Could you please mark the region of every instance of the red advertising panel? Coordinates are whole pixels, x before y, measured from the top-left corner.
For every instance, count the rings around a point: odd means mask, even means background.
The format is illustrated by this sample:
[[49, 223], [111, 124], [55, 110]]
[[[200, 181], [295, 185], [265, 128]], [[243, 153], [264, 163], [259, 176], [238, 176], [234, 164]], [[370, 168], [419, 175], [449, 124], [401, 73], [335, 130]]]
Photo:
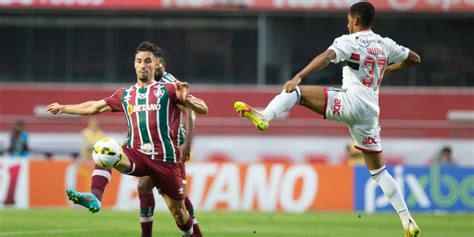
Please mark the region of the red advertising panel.
[[[300, 212], [320, 210], [331, 211], [349, 211], [353, 210], [354, 193], [353, 188], [353, 167], [339, 166], [313, 165], [306, 163], [293, 164], [259, 163], [240, 164], [236, 163], [208, 163], [200, 162], [187, 165], [188, 184], [186, 189], [196, 209], [205, 210], [258, 211], [281, 211]], [[89, 164], [65, 161], [52, 161], [30, 161], [29, 188], [29, 207], [64, 207], [72, 204], [66, 199], [65, 188], [74, 188], [80, 191], [89, 191], [92, 168]], [[103, 206], [121, 209], [138, 209], [138, 198], [136, 189], [137, 179], [133, 177], [113, 173], [111, 182], [106, 188], [104, 195]], [[155, 195], [157, 200], [157, 209], [166, 210], [160, 195]]]
[[[348, 7], [356, 1], [333, 0], [230, 0], [226, 1], [218, 0], [0, 0], [0, 8], [10, 8], [25, 9], [29, 8], [36, 9], [107, 9], [148, 10], [221, 10], [225, 11], [232, 10], [253, 10], [276, 11], [304, 11], [327, 12], [347, 11]], [[372, 2], [379, 11], [394, 12], [474, 12], [474, 1], [470, 0], [373, 0]]]
[[[85, 192], [90, 190], [91, 176], [93, 169], [93, 165], [90, 163], [81, 163], [66, 161], [50, 161], [35, 160], [30, 161], [29, 188], [29, 201], [30, 207], [67, 206], [69, 202], [64, 191], [68, 188], [73, 188], [79, 191]], [[106, 193], [111, 195], [104, 195], [103, 206], [110, 206], [115, 203], [116, 195], [121, 176], [118, 173], [114, 172], [112, 179], [107, 188]]]
[[[445, 88], [425, 89], [419, 89], [407, 88], [401, 89], [386, 87], [380, 93], [381, 121], [384, 137], [428, 137], [451, 138], [474, 138], [474, 129], [470, 115], [474, 110], [474, 91], [465, 88], [449, 89]], [[88, 118], [76, 116], [53, 116], [46, 111], [46, 106], [52, 102], [50, 98], [59, 98], [63, 104], [73, 104], [90, 100], [99, 100], [111, 95], [117, 88], [50, 86], [43, 87], [6, 85], [0, 87], [0, 101], [5, 101], [4, 106], [0, 106], [0, 131], [8, 131], [20, 115], [27, 125], [27, 131], [32, 132], [76, 132], [86, 126]], [[198, 135], [208, 134], [213, 135], [255, 135], [256, 129], [249, 125], [236, 114], [233, 108], [233, 103], [244, 98], [256, 108], [261, 109], [282, 89], [278, 86], [259, 89], [252, 87], [239, 87], [238, 89], [230, 87], [197, 87], [192, 90], [193, 94], [206, 101], [209, 108], [209, 114], [199, 117], [196, 122]], [[283, 115], [282, 119], [274, 120], [270, 129], [265, 133], [271, 135], [348, 135], [345, 124], [328, 121], [323, 121], [322, 117], [301, 106], [297, 106]], [[125, 133], [128, 124], [121, 113], [104, 113], [98, 117], [102, 130]], [[8, 103], [11, 98], [30, 98], [26, 100], [19, 100], [14, 103]]]

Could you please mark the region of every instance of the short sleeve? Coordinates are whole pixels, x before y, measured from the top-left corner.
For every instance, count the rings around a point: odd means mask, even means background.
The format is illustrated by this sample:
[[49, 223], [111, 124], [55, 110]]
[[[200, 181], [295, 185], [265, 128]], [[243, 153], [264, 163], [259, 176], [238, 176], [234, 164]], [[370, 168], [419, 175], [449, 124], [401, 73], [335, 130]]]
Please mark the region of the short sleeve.
[[334, 51], [336, 55], [336, 57], [333, 61], [332, 59], [331, 62], [336, 63], [338, 63], [344, 60], [348, 59], [353, 52], [353, 48], [351, 46], [350, 36], [348, 35], [344, 35], [335, 39], [333, 43], [328, 49], [330, 49]]
[[165, 86], [168, 93], [168, 95], [170, 99], [170, 101], [176, 104], [180, 104], [183, 105], [183, 102], [177, 98], [176, 91], [176, 84], [168, 83], [166, 83]]
[[123, 112], [122, 100], [122, 96], [125, 89], [124, 88], [120, 88], [111, 95], [111, 96], [104, 98], [104, 101], [112, 108], [112, 112]]
[[403, 46], [399, 45], [394, 41], [387, 37], [384, 39], [387, 46], [388, 52], [389, 63], [398, 63], [402, 62], [408, 57], [409, 53], [409, 49]]

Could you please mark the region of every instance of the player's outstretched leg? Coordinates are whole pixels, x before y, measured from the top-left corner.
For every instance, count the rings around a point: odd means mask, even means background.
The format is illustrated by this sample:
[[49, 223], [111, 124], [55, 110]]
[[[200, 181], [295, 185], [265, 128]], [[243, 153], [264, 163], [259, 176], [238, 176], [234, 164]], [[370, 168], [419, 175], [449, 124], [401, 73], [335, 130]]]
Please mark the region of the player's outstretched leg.
[[[291, 109], [294, 105], [298, 104], [302, 96], [300, 87], [296, 87], [296, 89], [292, 92], [288, 93], [284, 91], [274, 97], [269, 103], [264, 110], [258, 111], [253, 108], [249, 105], [243, 102], [238, 101], [234, 103], [234, 107], [237, 113], [242, 117], [244, 117], [252, 121], [257, 128], [262, 131], [266, 130], [269, 126], [269, 122], [275, 118], [282, 113], [287, 111]], [[309, 92], [306, 94], [313, 94], [318, 91], [313, 89], [318, 87], [307, 87], [306, 91]], [[324, 99], [323, 89], [319, 86], [322, 97]], [[311, 98], [307, 98], [310, 104], [314, 102]]]
[[91, 213], [95, 213], [99, 211], [101, 207], [101, 203], [95, 195], [89, 192], [79, 192], [75, 190], [71, 189], [67, 189], [66, 192], [68, 199], [72, 201], [73, 203], [81, 205], [87, 208]]
[[404, 231], [405, 237], [416, 237], [420, 236], [420, 229], [417, 225], [415, 221], [412, 219], [410, 219], [408, 225], [404, 227]]
[[257, 129], [261, 130], [262, 131], [266, 130], [268, 127], [268, 122], [259, 112], [249, 105], [243, 102], [237, 101], [234, 104], [234, 108], [237, 113], [242, 117], [244, 117], [248, 119], [253, 122]]

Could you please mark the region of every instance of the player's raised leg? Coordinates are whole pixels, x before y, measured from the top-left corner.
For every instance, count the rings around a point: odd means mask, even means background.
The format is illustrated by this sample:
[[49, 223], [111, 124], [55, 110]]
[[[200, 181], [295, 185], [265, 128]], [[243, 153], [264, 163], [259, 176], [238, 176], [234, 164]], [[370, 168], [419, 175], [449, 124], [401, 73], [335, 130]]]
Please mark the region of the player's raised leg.
[[73, 189], [66, 189], [66, 194], [69, 200], [70, 200], [75, 204], [77, 204], [86, 207], [91, 213], [95, 213], [99, 211], [101, 207], [101, 202], [93, 193], [89, 192], [79, 192]]
[[381, 188], [385, 195], [389, 200], [392, 206], [398, 214], [401, 220], [404, 231], [405, 237], [419, 237], [420, 230], [415, 221], [410, 214], [402, 194], [395, 180], [386, 169], [382, 159], [382, 153], [376, 153], [364, 152], [364, 159], [367, 166], [372, 177], [377, 183]]
[[[96, 165], [92, 174], [91, 192], [79, 192], [73, 189], [67, 189], [66, 194], [69, 200], [76, 204], [86, 207], [92, 213], [100, 212], [102, 196], [106, 186], [111, 178], [111, 168], [114, 168], [123, 173], [131, 172], [130, 171], [132, 167], [130, 161], [126, 155], [122, 153], [122, 149], [118, 143], [114, 139], [109, 139], [115, 148], [114, 155], [110, 157], [107, 157], [107, 151], [111, 152], [112, 150], [110, 144], [97, 142], [94, 148], [94, 152], [100, 152], [104, 159], [110, 158], [110, 160], [99, 160], [94, 158]], [[103, 167], [108, 165], [111, 167]]]
[[283, 91], [271, 100], [264, 110], [258, 111], [246, 103], [237, 100], [234, 104], [234, 108], [239, 115], [248, 119], [253, 122], [258, 129], [263, 131], [267, 129], [270, 121], [277, 117], [278, 115], [291, 109], [294, 105], [299, 104], [306, 107], [324, 116], [325, 111], [326, 99], [325, 88], [318, 86], [298, 86], [294, 91], [290, 92]]
[[262, 114], [249, 105], [245, 103], [240, 101], [236, 101], [234, 104], [234, 108], [238, 114], [242, 117], [249, 119], [254, 124], [256, 128], [262, 131], [266, 130], [268, 127], [268, 122]]

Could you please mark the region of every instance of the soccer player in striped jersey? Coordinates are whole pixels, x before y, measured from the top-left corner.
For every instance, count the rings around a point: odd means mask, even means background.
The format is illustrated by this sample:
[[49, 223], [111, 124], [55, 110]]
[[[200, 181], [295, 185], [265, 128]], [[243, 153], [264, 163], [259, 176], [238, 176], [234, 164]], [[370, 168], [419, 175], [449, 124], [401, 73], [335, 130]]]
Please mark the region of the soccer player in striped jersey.
[[[157, 49], [155, 45], [149, 42], [142, 42], [137, 48], [135, 55], [134, 65], [137, 77], [136, 84], [128, 88], [120, 88], [114, 94], [101, 100], [84, 102], [79, 104], [65, 105], [54, 103], [48, 105], [47, 110], [53, 114], [65, 114], [92, 115], [110, 111], [115, 112], [123, 112], [128, 124], [130, 137], [127, 146], [123, 148], [123, 156], [121, 160], [114, 168], [122, 173], [135, 176], [150, 176], [156, 186], [160, 190], [171, 213], [178, 227], [182, 232], [184, 236], [193, 236], [193, 221], [185, 207], [181, 171], [179, 165], [181, 157], [178, 147], [178, 133], [181, 111], [178, 107], [190, 106], [188, 96], [189, 92], [188, 83], [178, 83], [174, 84], [155, 81], [154, 77], [159, 64]], [[83, 193], [72, 190], [67, 190], [67, 194], [70, 200], [87, 208], [92, 212], [97, 212], [100, 208], [100, 199], [105, 187], [97, 184], [111, 178], [109, 172], [95, 168], [94, 172], [100, 175], [93, 175], [91, 193]]]
[[[271, 101], [263, 111], [257, 111], [245, 103], [237, 101], [233, 106], [240, 115], [251, 120], [258, 129], [266, 131], [269, 122], [281, 113], [290, 109], [296, 104], [302, 105], [330, 120], [335, 120], [347, 124], [356, 148], [362, 151], [364, 155], [364, 160], [373, 178], [381, 188], [400, 217], [405, 237], [414, 237], [419, 236], [420, 230], [410, 214], [398, 185], [385, 168], [382, 157], [382, 148], [380, 136], [378, 94], [380, 84], [384, 73], [390, 73], [413, 66], [421, 62], [420, 58], [415, 52], [397, 44], [391, 39], [382, 37], [371, 30], [375, 14], [375, 9], [373, 5], [367, 2], [359, 2], [352, 5], [348, 14], [348, 27], [350, 34], [338, 37], [326, 51], [317, 56], [304, 68], [291, 79], [284, 84], [284, 90]], [[343, 62], [343, 80], [342, 89], [334, 89], [317, 86], [298, 86], [304, 77], [327, 66], [331, 62], [335, 63]]]
[[[186, 181], [185, 162], [190, 159], [191, 139], [185, 140], [186, 133], [190, 133], [188, 138], [192, 138], [193, 136], [195, 117], [194, 112], [201, 114], [205, 114], [209, 111], [204, 101], [199, 98], [189, 95], [190, 102], [193, 106], [194, 110], [190, 107], [186, 107], [186, 112], [182, 112], [182, 121], [179, 128], [179, 139], [178, 144], [182, 157], [182, 161], [180, 164], [181, 173], [183, 178], [183, 187], [185, 190]], [[137, 188], [140, 202], [140, 218], [142, 233], [142, 237], [152, 236], [153, 220], [155, 201], [153, 193], [153, 188], [156, 186], [150, 176], [139, 177]], [[170, 83], [175, 84], [180, 82], [171, 73], [165, 72], [166, 65], [165, 56], [163, 50], [158, 47], [158, 57], [159, 63], [155, 79], [157, 81], [161, 81], [165, 83]], [[194, 214], [194, 208], [187, 194], [185, 192], [185, 205], [193, 221], [193, 236], [198, 237], [202, 236], [197, 219]]]

